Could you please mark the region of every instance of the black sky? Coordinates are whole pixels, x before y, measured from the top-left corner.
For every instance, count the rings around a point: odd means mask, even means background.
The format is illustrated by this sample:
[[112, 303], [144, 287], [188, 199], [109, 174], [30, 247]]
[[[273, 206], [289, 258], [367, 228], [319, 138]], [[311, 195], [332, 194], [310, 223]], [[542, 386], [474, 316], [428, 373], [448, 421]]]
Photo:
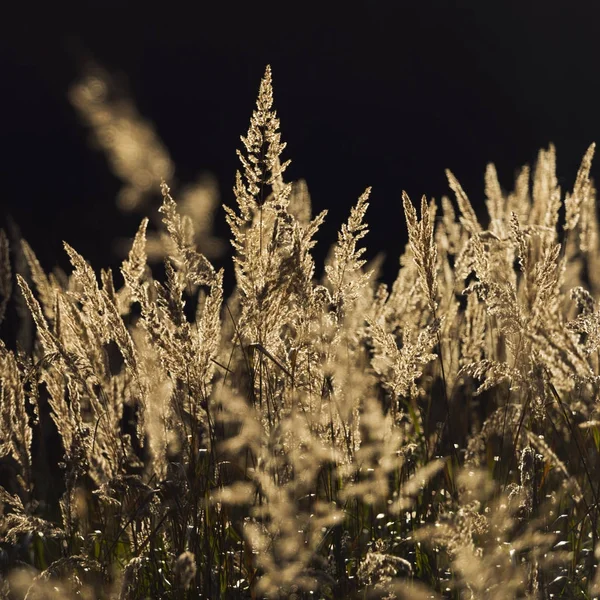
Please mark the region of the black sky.
[[68, 102], [67, 90], [90, 57], [122, 79], [143, 115], [152, 121], [175, 161], [177, 180], [191, 182], [202, 170], [216, 174], [223, 202], [231, 204], [240, 134], [245, 134], [265, 64], [272, 64], [276, 108], [281, 119], [282, 139], [288, 143], [284, 158], [292, 158], [288, 179], [306, 178], [315, 209], [330, 209], [327, 225], [319, 238], [326, 248], [349, 209], [367, 185], [372, 185], [369, 245], [387, 253], [386, 273], [393, 276], [397, 258], [406, 237], [400, 197], [405, 188], [413, 199], [450, 194], [443, 169], [451, 168], [476, 206], [483, 203], [483, 178], [486, 162], [495, 162], [503, 187], [511, 188], [516, 168], [534, 161], [539, 148], [553, 142], [557, 145], [559, 180], [569, 190], [580, 160], [591, 141], [600, 141], [598, 25], [600, 21], [600, 3], [589, 1], [394, 1], [281, 3], [237, 2], [140, 3], [82, 2], [73, 5], [15, 4], [5, 10], [0, 47], [1, 88], [0, 119], [3, 220], [10, 214], [48, 269], [56, 262], [66, 266], [60, 243], [66, 239], [98, 268], [117, 264], [112, 242], [117, 237], [132, 236], [142, 215], [124, 217], [114, 206], [119, 185], [102, 154], [89, 148], [89, 134]]

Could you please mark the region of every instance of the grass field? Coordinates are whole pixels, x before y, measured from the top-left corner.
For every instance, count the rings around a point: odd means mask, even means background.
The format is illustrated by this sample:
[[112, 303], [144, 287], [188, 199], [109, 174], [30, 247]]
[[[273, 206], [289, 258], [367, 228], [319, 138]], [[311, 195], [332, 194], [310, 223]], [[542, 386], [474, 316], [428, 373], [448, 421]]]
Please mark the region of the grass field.
[[[357, 200], [330, 251], [320, 279], [311, 251], [325, 214], [313, 215], [305, 182], [285, 182], [285, 155], [273, 102], [271, 72], [267, 66], [243, 146], [234, 189], [237, 205], [224, 207], [233, 245], [234, 292], [226, 298], [222, 273], [199, 251], [211, 236], [207, 230], [195, 239], [193, 218], [182, 211], [163, 180], [160, 236], [144, 218], [119, 273], [95, 271], [75, 249], [64, 243], [73, 271], [44, 273], [34, 253], [35, 240], [11, 244], [4, 232], [0, 238], [0, 316], [18, 314], [33, 321], [31, 351], [0, 343], [0, 598], [153, 598], [409, 598], [592, 598], [599, 595], [600, 386], [600, 242], [595, 190], [589, 174], [595, 146], [588, 148], [571, 191], [558, 187], [554, 147], [540, 151], [536, 166], [520, 169], [513, 192], [502, 190], [492, 164], [485, 173], [487, 220], [482, 224], [456, 177], [447, 172], [452, 199], [414, 201], [402, 195], [408, 240], [393, 286], [378, 283], [377, 264], [366, 264], [368, 189]], [[164, 257], [164, 267], [148, 264], [149, 235]]]

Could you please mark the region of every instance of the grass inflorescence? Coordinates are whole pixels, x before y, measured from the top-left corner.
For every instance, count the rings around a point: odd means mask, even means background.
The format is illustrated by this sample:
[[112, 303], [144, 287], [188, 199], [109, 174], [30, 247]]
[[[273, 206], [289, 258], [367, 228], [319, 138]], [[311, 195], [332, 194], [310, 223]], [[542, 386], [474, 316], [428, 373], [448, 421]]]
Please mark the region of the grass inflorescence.
[[[155, 278], [148, 256], [149, 220], [143, 219], [119, 273], [96, 272], [74, 248], [64, 243], [73, 272], [46, 274], [26, 241], [13, 248], [0, 232], [0, 320], [12, 300], [26, 304], [35, 329], [29, 352], [0, 343], [0, 598], [190, 599], [195, 598], [591, 598], [600, 593], [598, 524], [600, 433], [598, 395], [600, 380], [600, 246], [595, 190], [589, 175], [594, 145], [586, 152], [572, 190], [564, 194], [557, 182], [555, 148], [540, 151], [535, 169], [522, 168], [511, 193], [502, 190], [492, 164], [485, 173], [488, 223], [482, 224], [455, 175], [446, 173], [457, 202], [422, 199], [417, 208], [405, 192], [402, 197], [408, 236], [396, 281], [388, 288], [364, 258], [370, 188], [361, 195], [341, 229], [318, 280], [312, 250], [325, 213], [313, 216], [305, 182], [285, 182], [279, 121], [274, 110], [271, 71], [267, 67], [243, 147], [234, 189], [236, 205], [224, 207], [231, 234], [236, 286], [227, 298], [222, 275], [196, 244], [193, 218], [181, 212], [165, 180], [161, 185], [163, 279]], [[24, 258], [28, 269], [15, 268], [10, 254]]]

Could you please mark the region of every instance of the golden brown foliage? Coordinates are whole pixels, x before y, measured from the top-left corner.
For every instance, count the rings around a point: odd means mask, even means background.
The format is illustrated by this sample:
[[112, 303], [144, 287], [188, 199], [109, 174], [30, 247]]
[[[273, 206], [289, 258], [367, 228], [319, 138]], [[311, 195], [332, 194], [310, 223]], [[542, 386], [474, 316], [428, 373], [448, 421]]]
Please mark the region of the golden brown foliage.
[[[126, 105], [110, 104], [104, 113], [102, 80], [88, 82], [73, 93], [128, 186], [121, 200], [134, 205], [145, 192], [149, 170], [161, 179], [165, 279], [159, 282], [148, 262], [149, 220], [143, 219], [121, 268], [121, 287], [107, 269], [98, 275], [76, 250], [64, 243], [73, 271], [65, 279], [44, 273], [30, 245], [21, 245], [30, 271], [15, 276], [37, 329], [32, 357], [0, 345], [0, 458], [8, 473], [6, 489], [0, 488], [0, 539], [4, 597], [174, 598], [397, 597], [516, 598], [587, 597], [598, 592], [598, 512], [600, 337], [597, 218], [590, 170], [594, 145], [586, 152], [572, 192], [563, 196], [557, 182], [555, 149], [541, 150], [531, 183], [529, 167], [519, 173], [512, 194], [502, 190], [493, 164], [485, 172], [485, 192], [489, 223], [482, 223], [454, 174], [447, 173], [459, 210], [445, 196], [439, 205], [422, 197], [419, 215], [405, 192], [402, 197], [409, 241], [394, 285], [377, 284], [363, 257], [370, 187], [359, 197], [329, 254], [321, 281], [316, 279], [312, 249], [325, 212], [313, 218], [305, 182], [285, 182], [279, 123], [273, 104], [272, 73], [267, 66], [243, 146], [234, 191], [237, 207], [224, 207], [232, 235], [236, 289], [225, 299], [222, 274], [197, 247], [193, 219], [182, 213], [166, 182], [173, 170], [153, 134]], [[39, 494], [45, 467], [33, 449], [50, 438], [60, 446], [62, 480], [48, 501]], [[138, 164], [104, 128], [127, 128], [139, 145], [146, 139], [155, 149]], [[8, 240], [0, 233], [0, 321], [13, 285]], [[558, 226], [563, 201], [566, 223]]]

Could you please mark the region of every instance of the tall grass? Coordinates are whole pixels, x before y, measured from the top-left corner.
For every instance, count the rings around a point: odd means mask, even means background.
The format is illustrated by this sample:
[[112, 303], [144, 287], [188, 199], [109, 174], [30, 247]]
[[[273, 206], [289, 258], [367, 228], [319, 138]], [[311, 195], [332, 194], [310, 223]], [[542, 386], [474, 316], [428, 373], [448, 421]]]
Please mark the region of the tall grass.
[[[486, 598], [590, 598], [600, 593], [598, 526], [600, 427], [598, 404], [600, 360], [600, 260], [595, 190], [589, 177], [594, 145], [586, 152], [572, 191], [564, 193], [557, 184], [554, 147], [540, 151], [535, 170], [523, 167], [510, 194], [501, 189], [492, 164], [485, 175], [488, 222], [481, 224], [457, 178], [448, 172], [458, 211], [450, 199], [421, 200], [419, 210], [402, 195], [409, 242], [399, 260], [398, 278], [389, 289], [363, 259], [369, 188], [359, 197], [329, 254], [321, 281], [316, 279], [312, 249], [325, 212], [313, 217], [305, 183], [285, 182], [279, 121], [273, 107], [271, 72], [267, 66], [241, 152], [234, 190], [237, 205], [224, 207], [231, 231], [236, 287], [231, 297], [224, 298], [223, 275], [196, 247], [192, 217], [181, 213], [165, 180], [161, 183], [165, 279], [155, 279], [147, 255], [148, 218], [143, 220], [118, 275], [103, 269], [98, 275], [75, 249], [64, 243], [73, 272], [45, 274], [27, 242], [14, 247], [0, 234], [0, 317], [12, 296], [24, 299], [36, 327], [32, 354], [0, 344], [0, 455], [5, 486], [0, 489], [0, 596], [4, 598]], [[11, 254], [25, 257], [29, 271], [13, 273]]]

